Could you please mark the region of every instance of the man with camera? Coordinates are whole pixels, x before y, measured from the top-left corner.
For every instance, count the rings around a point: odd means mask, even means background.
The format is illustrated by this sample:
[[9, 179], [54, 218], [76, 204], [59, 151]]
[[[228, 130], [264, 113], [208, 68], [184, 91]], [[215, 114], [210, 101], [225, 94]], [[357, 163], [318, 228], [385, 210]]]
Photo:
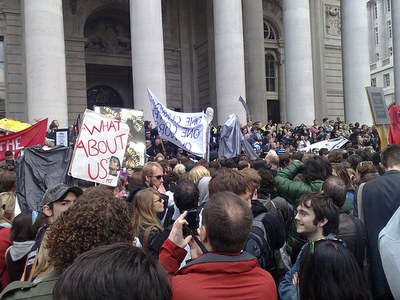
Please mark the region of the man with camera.
[[[218, 299], [222, 298], [233, 299], [242, 299], [251, 297], [253, 299], [277, 299], [277, 293], [273, 277], [267, 272], [259, 267], [256, 258], [242, 251], [250, 231], [253, 219], [251, 210], [241, 198], [232, 192], [221, 192], [211, 196], [202, 213], [202, 225], [197, 231], [198, 237], [189, 235], [185, 237], [182, 229], [189, 224], [185, 219], [187, 212], [185, 211], [175, 222], [168, 238], [164, 243], [160, 251], [159, 261], [173, 277], [171, 281], [174, 299], [189, 299], [196, 295], [196, 299]], [[192, 261], [178, 271], [180, 265], [186, 254], [184, 247], [190, 243]]]

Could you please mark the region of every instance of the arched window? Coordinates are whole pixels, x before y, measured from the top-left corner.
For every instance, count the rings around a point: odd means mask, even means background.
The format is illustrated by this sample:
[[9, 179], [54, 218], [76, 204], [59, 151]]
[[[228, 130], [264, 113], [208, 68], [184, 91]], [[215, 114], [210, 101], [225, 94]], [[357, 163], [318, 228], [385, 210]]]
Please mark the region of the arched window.
[[276, 90], [276, 63], [275, 59], [273, 55], [269, 53], [265, 55], [265, 62], [266, 82], [266, 90], [269, 92], [275, 92]]
[[270, 22], [264, 21], [264, 39], [272, 40], [276, 40], [277, 39], [277, 35], [274, 29], [269, 23]]
[[93, 109], [93, 106], [98, 106], [119, 107], [123, 107], [124, 104], [121, 96], [116, 90], [112, 88], [107, 86], [103, 86], [99, 85], [100, 86], [95, 86], [88, 89], [87, 94], [87, 105], [89, 109]]

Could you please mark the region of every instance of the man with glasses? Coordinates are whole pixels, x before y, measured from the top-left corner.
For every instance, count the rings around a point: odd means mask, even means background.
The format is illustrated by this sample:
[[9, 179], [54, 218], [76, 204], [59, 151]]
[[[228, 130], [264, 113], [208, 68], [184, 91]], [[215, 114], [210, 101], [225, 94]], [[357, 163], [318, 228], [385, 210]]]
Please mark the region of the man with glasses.
[[[295, 219], [297, 226], [297, 233], [305, 236], [310, 243], [323, 239], [330, 238], [334, 238], [339, 226], [339, 208], [334, 203], [332, 199], [327, 195], [315, 193], [306, 193], [298, 199], [297, 213]], [[286, 274], [284, 279], [279, 286], [279, 293], [280, 299], [300, 299], [297, 291], [298, 277], [298, 272], [300, 268], [301, 252], [300, 252], [294, 265]]]
[[157, 214], [163, 227], [168, 227], [172, 221], [172, 217], [174, 213], [174, 206], [168, 206], [168, 202], [169, 198], [165, 193], [166, 191], [163, 184], [163, 178], [164, 174], [162, 166], [156, 162], [149, 162], [145, 164], [142, 170], [142, 183], [133, 187], [128, 196], [126, 200], [128, 203], [132, 203], [133, 200], [136, 193], [141, 190], [150, 187], [152, 187], [159, 191], [164, 202], [164, 212]]

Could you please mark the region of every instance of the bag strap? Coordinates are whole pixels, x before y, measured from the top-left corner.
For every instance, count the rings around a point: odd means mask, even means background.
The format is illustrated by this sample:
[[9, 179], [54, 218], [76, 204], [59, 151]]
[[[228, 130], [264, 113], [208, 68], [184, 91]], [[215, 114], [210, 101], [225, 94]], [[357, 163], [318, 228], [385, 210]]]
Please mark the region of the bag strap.
[[352, 221], [354, 224], [355, 225], [357, 238], [356, 239], [356, 259], [360, 267], [361, 267], [362, 269], [365, 250], [363, 246], [362, 239], [362, 229], [360, 223], [357, 222], [353, 216], [350, 216]]
[[357, 194], [357, 205], [358, 217], [363, 223], [364, 225], [364, 214], [362, 198], [362, 192], [365, 185], [365, 183], [362, 183], [359, 187]]

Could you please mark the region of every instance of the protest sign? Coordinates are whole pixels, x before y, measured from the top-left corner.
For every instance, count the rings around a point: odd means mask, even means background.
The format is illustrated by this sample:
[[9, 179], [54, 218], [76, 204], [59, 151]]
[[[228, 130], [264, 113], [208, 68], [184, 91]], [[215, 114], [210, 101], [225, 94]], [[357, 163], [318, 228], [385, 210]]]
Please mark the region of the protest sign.
[[134, 168], [138, 166], [143, 166], [145, 162], [145, 148], [146, 150], [145, 142], [144, 121], [143, 112], [138, 110], [114, 107], [94, 106], [94, 111], [103, 115], [107, 117], [122, 121], [128, 125], [130, 129], [127, 145], [126, 151], [124, 157], [124, 166]]
[[208, 118], [203, 112], [197, 113], [183, 113], [172, 111], [161, 104], [153, 93], [148, 89], [149, 96], [152, 106], [152, 114], [160, 137], [169, 141], [189, 152], [190, 152], [203, 158], [206, 154], [207, 142]]
[[129, 131], [129, 126], [121, 121], [105, 117], [91, 110], [86, 110], [84, 115], [80, 132], [78, 139], [76, 143], [72, 160], [69, 171], [70, 175], [77, 178], [112, 186], [116, 186], [118, 182], [119, 170], [121, 169], [123, 157], [126, 148]]
[[8, 135], [0, 136], [0, 160], [5, 160], [5, 151], [10, 151], [14, 153], [14, 158], [18, 157], [20, 150], [27, 147], [38, 145], [44, 145], [46, 136], [47, 123], [48, 119], [40, 121], [34, 125], [23, 130], [18, 132], [14, 133]]

